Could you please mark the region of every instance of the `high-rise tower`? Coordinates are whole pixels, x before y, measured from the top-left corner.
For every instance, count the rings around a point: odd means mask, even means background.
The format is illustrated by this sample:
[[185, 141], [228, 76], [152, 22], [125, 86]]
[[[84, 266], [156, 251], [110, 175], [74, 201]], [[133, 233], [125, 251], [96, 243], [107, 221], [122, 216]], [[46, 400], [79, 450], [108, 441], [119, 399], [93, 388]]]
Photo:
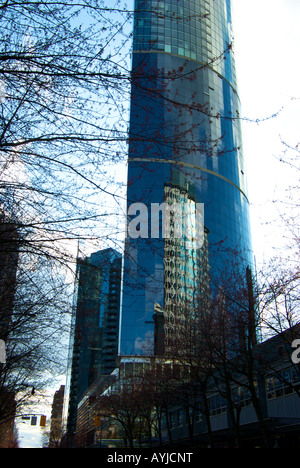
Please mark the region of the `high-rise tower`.
[[[119, 355], [153, 355], [157, 346], [155, 310], [171, 313], [170, 301], [183, 313], [195, 313], [195, 304], [189, 300], [188, 311], [178, 302], [178, 296], [186, 304], [191, 290], [198, 290], [210, 273], [211, 285], [217, 284], [218, 278], [233, 258], [238, 258], [245, 272], [252, 259], [248, 202], [240, 122], [240, 107], [232, 46], [231, 0], [136, 0], [135, 5], [128, 171], [128, 189], [127, 196], [129, 219], [139, 214], [141, 223], [136, 223], [136, 235], [127, 235], [125, 246]], [[178, 242], [173, 250], [162, 236], [152, 235], [151, 206], [168, 202], [169, 198], [204, 204], [204, 221], [207, 238], [196, 256]], [[201, 293], [195, 302], [201, 303]], [[142, 206], [147, 208], [141, 217]]]
[[76, 429], [77, 406], [85, 392], [99, 376], [108, 375], [117, 367], [119, 328], [120, 294], [122, 256], [112, 248], [108, 248], [91, 254], [91, 256], [77, 259], [75, 304], [71, 327], [68, 369], [67, 382], [65, 392], [64, 417], [64, 430], [71, 441]]

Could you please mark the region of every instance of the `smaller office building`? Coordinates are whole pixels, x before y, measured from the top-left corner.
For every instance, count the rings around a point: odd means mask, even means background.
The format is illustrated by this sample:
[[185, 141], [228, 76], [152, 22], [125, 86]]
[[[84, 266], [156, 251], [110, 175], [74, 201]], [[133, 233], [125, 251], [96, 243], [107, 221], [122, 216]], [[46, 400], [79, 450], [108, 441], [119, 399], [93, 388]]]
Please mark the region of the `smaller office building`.
[[289, 330], [257, 345], [253, 351], [253, 382], [257, 399], [251, 395], [249, 375], [250, 368], [245, 368], [244, 364], [240, 366], [241, 372], [233, 375], [230, 383], [230, 397], [224, 381], [217, 372], [212, 377], [205, 393], [207, 409], [204, 404], [203, 392], [198, 392], [199, 397], [195, 404], [185, 405], [181, 403], [177, 404], [173, 401], [168, 410], [169, 441], [176, 445], [189, 444], [193, 441], [196, 446], [205, 447], [254, 448], [258, 447], [277, 448], [300, 448], [300, 367], [292, 358], [294, 350], [291, 345], [295, 339], [299, 338], [300, 327], [297, 326]]

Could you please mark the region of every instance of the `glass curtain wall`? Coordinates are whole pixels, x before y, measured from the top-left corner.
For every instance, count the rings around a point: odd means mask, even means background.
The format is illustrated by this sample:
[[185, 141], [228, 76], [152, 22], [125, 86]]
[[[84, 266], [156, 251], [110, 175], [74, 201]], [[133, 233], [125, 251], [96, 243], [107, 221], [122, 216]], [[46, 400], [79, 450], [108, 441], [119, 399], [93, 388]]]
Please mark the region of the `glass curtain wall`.
[[[154, 354], [155, 333], [154, 312], [159, 309], [163, 313], [170, 297], [166, 287], [169, 270], [166, 266], [169, 253], [162, 235], [158, 238], [151, 238], [151, 208], [154, 203], [166, 202], [166, 187], [173, 187], [195, 202], [204, 204], [204, 224], [207, 231], [208, 254], [198, 253], [197, 258], [208, 258], [211, 288], [217, 287], [220, 278], [228, 273], [232, 264], [238, 261], [242, 275], [252, 263], [252, 253], [245, 165], [244, 161], [240, 117], [240, 103], [237, 86], [232, 39], [232, 29], [230, 0], [136, 0], [133, 43], [131, 108], [129, 141], [127, 198], [128, 208], [135, 203], [140, 203], [147, 207], [149, 227], [148, 237], [126, 238], [123, 274], [123, 289], [121, 315], [121, 335], [119, 350], [120, 355]], [[189, 279], [194, 290], [199, 283], [199, 272], [205, 268], [199, 261], [194, 277]]]

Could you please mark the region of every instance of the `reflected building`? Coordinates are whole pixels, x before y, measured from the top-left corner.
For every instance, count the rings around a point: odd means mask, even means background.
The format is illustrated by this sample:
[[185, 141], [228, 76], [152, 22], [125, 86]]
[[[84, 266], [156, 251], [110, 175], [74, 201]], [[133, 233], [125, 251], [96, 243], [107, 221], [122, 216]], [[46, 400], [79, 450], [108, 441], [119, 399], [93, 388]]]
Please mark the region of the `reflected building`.
[[[208, 248], [208, 230], [203, 226], [202, 238], [197, 240], [202, 247], [197, 248], [194, 241], [196, 234], [195, 230], [196, 220], [191, 214], [196, 213], [195, 200], [188, 192], [180, 187], [165, 186], [165, 202], [172, 206], [182, 207], [183, 211], [182, 216], [178, 218], [182, 222], [179, 236], [173, 236], [176, 225], [170, 221], [173, 229], [169, 238], [164, 237], [164, 302], [163, 307], [155, 303], [154, 328], [154, 355], [161, 355], [172, 354], [172, 348], [176, 346], [177, 340], [185, 334], [185, 330], [189, 327], [196, 314], [206, 306], [209, 295], [209, 271]], [[185, 216], [185, 222], [182, 221]]]
[[247, 189], [240, 120], [240, 106], [232, 45], [231, 0], [136, 0], [134, 22], [128, 170], [127, 205], [129, 214], [133, 204], [140, 203], [147, 207], [149, 214], [154, 203], [160, 205], [172, 197], [184, 203], [204, 203], [205, 242], [201, 249], [187, 249], [183, 240], [175, 245], [165, 239], [161, 231], [159, 236], [151, 236], [151, 220], [149, 215], [148, 235], [126, 236], [122, 292], [121, 325], [119, 351], [120, 355], [152, 355], [163, 348], [159, 342], [167, 330], [161, 325], [179, 310], [186, 315], [201, 311], [201, 302], [205, 304], [208, 289], [207, 278], [209, 273], [209, 288], [217, 287], [219, 279], [233, 259], [238, 259], [244, 275], [247, 266], [252, 265], [252, 253]]

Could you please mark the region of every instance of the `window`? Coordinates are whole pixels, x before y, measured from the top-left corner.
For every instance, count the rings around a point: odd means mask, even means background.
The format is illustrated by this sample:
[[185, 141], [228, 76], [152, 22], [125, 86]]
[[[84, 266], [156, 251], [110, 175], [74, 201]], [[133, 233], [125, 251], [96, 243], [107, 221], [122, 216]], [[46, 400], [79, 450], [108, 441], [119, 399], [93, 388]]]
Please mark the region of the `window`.
[[[232, 395], [233, 401], [241, 407], [246, 407], [252, 404], [251, 396], [249, 389], [243, 387], [239, 387], [232, 390]], [[256, 393], [258, 392], [257, 385], [255, 381], [254, 384], [256, 388]]]
[[227, 403], [225, 399], [220, 395], [216, 395], [210, 398], [209, 397], [209, 402], [210, 412], [211, 416], [215, 416], [221, 414], [226, 413], [227, 409]]
[[295, 391], [295, 386], [297, 389], [300, 384], [300, 376], [296, 369], [290, 368], [268, 377], [266, 380], [266, 390], [268, 399], [278, 398], [292, 393]]

